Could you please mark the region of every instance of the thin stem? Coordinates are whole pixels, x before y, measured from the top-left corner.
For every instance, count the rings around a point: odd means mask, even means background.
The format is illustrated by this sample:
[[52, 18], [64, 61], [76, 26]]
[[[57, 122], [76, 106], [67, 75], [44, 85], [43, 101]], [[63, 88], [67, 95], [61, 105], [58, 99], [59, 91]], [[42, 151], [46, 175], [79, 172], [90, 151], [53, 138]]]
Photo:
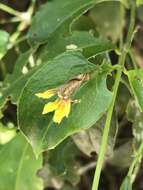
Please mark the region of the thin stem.
[[134, 68], [134, 69], [138, 69], [138, 67], [135, 59], [133, 53], [133, 52], [130, 48], [129, 53], [129, 55], [133, 64]]
[[25, 28], [26, 30], [26, 27], [30, 24], [32, 15], [34, 11], [35, 2], [32, 1], [31, 4], [28, 9], [27, 12], [28, 18], [29, 16], [28, 20], [24, 20], [23, 18], [23, 20], [18, 26], [16, 31], [12, 34], [10, 38], [10, 43], [11, 41], [12, 45], [10, 48], [14, 46], [14, 45], [18, 43], [16, 42], [21, 33], [21, 30], [22, 32]]
[[21, 31], [22, 31], [26, 28], [27, 24], [24, 20], [23, 22], [20, 23], [16, 31], [16, 32], [13, 33], [10, 38], [10, 42], [12, 43], [12, 47], [14, 43], [15, 45], [16, 40], [17, 40], [21, 33]]
[[134, 160], [133, 161], [129, 169], [127, 176], [131, 179], [131, 183], [133, 183], [135, 179], [136, 175], [137, 172], [140, 164], [141, 159], [143, 155], [142, 156], [143, 150], [143, 141], [140, 145]]
[[86, 165], [80, 168], [77, 172], [79, 175], [82, 175], [92, 169], [96, 166], [96, 162], [91, 162]]
[[127, 81], [122, 78], [121, 78], [120, 82], [125, 85], [130, 94], [133, 95], [133, 94], [128, 83], [127, 82]]
[[0, 9], [4, 11], [17, 17], [19, 17], [21, 13], [20, 12], [15, 10], [8, 6], [4, 4], [0, 3]]
[[20, 22], [21, 20], [21, 19], [17, 17], [13, 17], [9, 19], [2, 19], [0, 20], [0, 24], [4, 24], [11, 23]]
[[130, 48], [133, 37], [134, 26], [135, 20], [135, 5], [136, 4], [132, 3], [131, 14], [130, 26], [129, 27], [127, 38], [125, 45], [125, 47], [121, 49], [121, 53], [122, 52], [119, 58], [119, 63], [121, 66], [121, 70], [120, 68], [117, 72], [115, 81], [113, 89], [113, 96], [112, 101], [109, 108], [107, 112], [107, 115], [104, 129], [103, 134], [100, 150], [97, 162], [97, 166], [95, 172], [93, 183], [92, 190], [98, 190], [99, 182], [100, 177], [102, 168], [103, 165], [106, 148], [106, 144], [107, 146], [109, 132], [111, 120], [116, 98], [118, 89], [120, 82], [121, 77], [126, 58], [127, 52], [129, 49]]

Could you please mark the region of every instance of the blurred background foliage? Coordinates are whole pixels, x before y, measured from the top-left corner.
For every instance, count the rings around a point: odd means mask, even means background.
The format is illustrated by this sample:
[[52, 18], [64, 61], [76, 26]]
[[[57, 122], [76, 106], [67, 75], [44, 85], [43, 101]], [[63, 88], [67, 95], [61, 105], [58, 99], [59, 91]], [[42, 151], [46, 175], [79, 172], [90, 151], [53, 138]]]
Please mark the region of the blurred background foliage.
[[[0, 155], [0, 163], [1, 167], [0, 172], [0, 190], [38, 190], [52, 190], [56, 189], [67, 190], [90, 190], [97, 158], [99, 151], [102, 134], [105, 121], [105, 114], [93, 127], [75, 134], [65, 140], [53, 150], [44, 151], [40, 157], [36, 160], [30, 147], [19, 132], [17, 121], [17, 108], [16, 104], [18, 91], [15, 92], [15, 83], [6, 93], [8, 101], [0, 100], [2, 107], [0, 114]], [[120, 86], [117, 100], [112, 120], [110, 134], [106, 152], [106, 156], [100, 182], [100, 190], [118, 190], [127, 173], [128, 169], [131, 164], [133, 159], [136, 155], [139, 143], [143, 140], [143, 115], [140, 111], [135, 100], [132, 97], [132, 92], [130, 92], [129, 83], [125, 75], [123, 77]], [[41, 61], [37, 59], [46, 60], [49, 55], [47, 52], [48, 44], [39, 48], [36, 54], [31, 56], [31, 52], [30, 45], [26, 38], [32, 17], [36, 13], [40, 6], [47, 2], [47, 0], [37, 0], [32, 2], [29, 0], [1, 0], [0, 5], [0, 89], [4, 88], [8, 88], [10, 83], [12, 83], [20, 77], [19, 68], [14, 70], [15, 64], [19, 62], [19, 66], [23, 73], [27, 73], [27, 71], [32, 69], [34, 60]], [[72, 31], [88, 31], [96, 37], [103, 37], [111, 41], [118, 46], [120, 41], [124, 38], [127, 32], [129, 23], [129, 8], [125, 8], [120, 2], [111, 1], [98, 4], [74, 21], [71, 28]], [[137, 31], [134, 38], [132, 47], [126, 61], [126, 69], [133, 69], [132, 62], [139, 68], [143, 68], [143, 4], [137, 8], [136, 15], [136, 25]], [[102, 54], [90, 59], [94, 63], [102, 63], [103, 57], [113, 64], [117, 63], [119, 51], [117, 50]], [[136, 179], [132, 189], [139, 190], [143, 190], [143, 170], [141, 160], [138, 164], [137, 171], [135, 171]], [[6, 5], [17, 11], [22, 12], [21, 17], [17, 16], [17, 12], [14, 13], [14, 16], [1, 9], [1, 4]], [[107, 86], [110, 90], [115, 76], [108, 76]], [[12, 98], [10, 99], [9, 95], [12, 90]], [[54, 47], [52, 47], [51, 52], [55, 52]], [[13, 69], [15, 73], [13, 76], [8, 74], [13, 73]], [[28, 9], [29, 14], [26, 14]]]

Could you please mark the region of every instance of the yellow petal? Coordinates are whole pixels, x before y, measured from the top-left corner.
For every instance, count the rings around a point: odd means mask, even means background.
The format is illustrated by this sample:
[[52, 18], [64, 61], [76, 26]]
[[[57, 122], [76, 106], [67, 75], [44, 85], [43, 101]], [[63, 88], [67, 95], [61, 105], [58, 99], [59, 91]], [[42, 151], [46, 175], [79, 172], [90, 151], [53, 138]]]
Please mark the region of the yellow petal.
[[59, 100], [54, 101], [56, 102], [50, 102], [45, 105], [43, 110], [42, 114], [46, 114], [53, 111], [57, 109], [59, 104]]
[[60, 123], [64, 117], [68, 117], [69, 113], [70, 113], [71, 105], [71, 100], [60, 100], [58, 107], [55, 112], [53, 119], [54, 122], [56, 123]]
[[54, 95], [56, 94], [56, 89], [52, 89], [48, 90], [44, 92], [40, 93], [36, 93], [35, 95], [40, 98], [47, 99], [48, 99]]
[[67, 100], [66, 106], [65, 109], [65, 115], [67, 118], [69, 114], [71, 109], [71, 100]]

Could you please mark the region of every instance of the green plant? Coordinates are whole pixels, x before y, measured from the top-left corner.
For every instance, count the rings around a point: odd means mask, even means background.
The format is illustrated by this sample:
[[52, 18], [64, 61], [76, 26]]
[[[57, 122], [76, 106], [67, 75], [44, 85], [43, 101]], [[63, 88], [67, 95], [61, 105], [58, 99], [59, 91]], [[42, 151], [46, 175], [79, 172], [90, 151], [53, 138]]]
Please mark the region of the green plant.
[[[94, 181], [89, 183], [85, 189], [97, 190], [105, 187], [101, 183], [99, 184], [100, 179], [108, 180], [106, 188], [112, 190], [118, 189], [122, 190], [139, 189], [139, 184], [134, 184], [136, 177], [140, 170], [141, 162], [143, 154], [143, 113], [143, 69], [141, 52], [143, 48], [138, 41], [142, 41], [138, 36], [143, 25], [143, 18], [141, 13], [143, 10], [143, 1], [125, 0], [114, 1], [102, 0], [54, 0], [48, 1], [39, 7], [38, 0], [32, 0], [26, 12], [20, 12], [3, 3], [0, 3], [0, 9], [3, 13], [0, 23], [1, 28], [0, 33], [0, 77], [1, 81], [0, 92], [0, 146], [1, 152], [0, 162], [1, 166], [0, 175], [0, 190], [40, 190], [52, 187], [56, 189], [69, 190], [73, 190], [84, 189], [79, 183], [82, 176], [86, 176], [89, 180], [94, 177], [89, 171], [95, 169]], [[124, 177], [116, 187], [114, 184], [115, 180], [109, 169], [103, 166], [115, 167], [118, 172], [118, 167], [123, 172], [129, 168]], [[91, 159], [93, 153], [97, 155], [97, 160], [95, 157]], [[101, 174], [101, 170], [105, 173], [105, 177]], [[9, 17], [5, 12], [11, 15]]]

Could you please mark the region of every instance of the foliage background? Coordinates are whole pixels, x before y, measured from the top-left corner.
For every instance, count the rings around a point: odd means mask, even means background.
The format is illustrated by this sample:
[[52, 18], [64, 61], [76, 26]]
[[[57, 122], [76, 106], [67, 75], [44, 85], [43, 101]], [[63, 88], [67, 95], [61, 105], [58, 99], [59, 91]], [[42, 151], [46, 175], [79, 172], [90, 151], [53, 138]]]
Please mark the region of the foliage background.
[[[0, 163], [1, 167], [0, 172], [0, 190], [44, 190], [56, 189], [67, 190], [86, 190], [91, 189], [97, 157], [99, 153], [100, 146], [106, 118], [106, 112], [110, 104], [112, 96], [112, 87], [114, 83], [116, 70], [118, 70], [117, 62], [122, 52], [120, 48], [124, 42], [128, 31], [130, 19], [130, 5], [129, 1], [121, 1], [122, 3], [115, 1], [101, 2], [95, 5], [95, 1], [80, 0], [76, 1], [66, 0], [38, 0], [34, 1], [22, 0], [1, 0], [0, 5], [0, 103], [1, 110], [0, 115], [1, 120], [0, 127]], [[142, 1], [136, 1], [135, 32], [132, 46], [128, 52], [125, 65], [126, 71], [123, 73], [119, 88], [111, 123], [109, 137], [105, 155], [105, 160], [100, 180], [99, 189], [114, 190], [130, 190], [132, 189], [139, 190], [143, 189], [142, 151], [143, 107], [143, 86], [142, 82], [143, 78], [143, 58], [142, 54], [143, 50], [143, 39], [142, 35], [143, 27], [143, 8]], [[73, 106], [73, 111], [68, 119], [63, 122], [58, 126], [52, 123], [52, 115], [41, 117], [41, 110], [45, 102], [37, 99], [34, 94], [37, 92], [58, 86], [66, 82], [81, 73], [93, 72], [93, 77], [75, 94], [75, 98], [82, 98], [80, 106]], [[17, 11], [10, 14], [2, 10], [2, 4], [6, 5]], [[126, 176], [131, 167], [135, 159], [135, 169], [131, 172], [129, 180]], [[76, 44], [77, 49], [68, 49], [70, 44]]]

